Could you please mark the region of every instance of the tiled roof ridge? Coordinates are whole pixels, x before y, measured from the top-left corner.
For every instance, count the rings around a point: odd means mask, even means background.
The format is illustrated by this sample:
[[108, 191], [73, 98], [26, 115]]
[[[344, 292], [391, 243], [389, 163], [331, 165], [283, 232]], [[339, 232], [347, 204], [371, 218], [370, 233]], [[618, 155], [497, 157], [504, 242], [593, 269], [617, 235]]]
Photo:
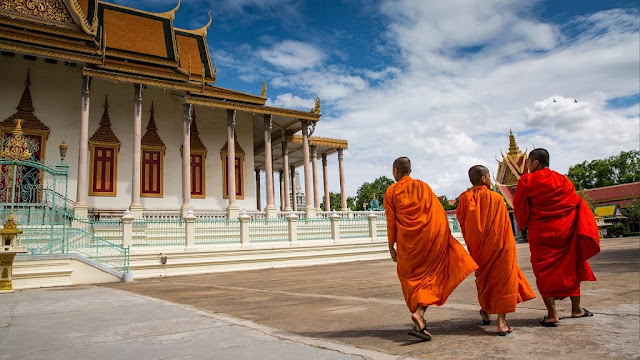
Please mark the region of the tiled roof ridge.
[[632, 182], [628, 183], [611, 185], [602, 187], [588, 189], [584, 189], [585, 192], [601, 190], [605, 190], [613, 188], [621, 187], [625, 187], [635, 185], [640, 185], [640, 181], [638, 182]]

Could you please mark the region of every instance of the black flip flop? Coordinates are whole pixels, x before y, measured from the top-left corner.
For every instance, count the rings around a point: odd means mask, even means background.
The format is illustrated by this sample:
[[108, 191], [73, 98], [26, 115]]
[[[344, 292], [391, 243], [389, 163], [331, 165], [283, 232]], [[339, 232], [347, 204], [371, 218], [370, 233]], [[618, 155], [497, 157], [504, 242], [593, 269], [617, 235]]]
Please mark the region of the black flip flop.
[[408, 335], [410, 335], [418, 338], [424, 341], [430, 341], [432, 337], [431, 336], [424, 333], [427, 329], [426, 324], [425, 327], [418, 331], [414, 330], [408, 332]]
[[510, 326], [509, 326], [507, 331], [503, 332], [497, 332], [497, 335], [500, 336], [505, 336], [513, 331], [513, 328]]
[[483, 325], [489, 325], [491, 324], [491, 320], [489, 319], [490, 320], [485, 320], [483, 316], [482, 315], [482, 310], [480, 310], [480, 314], [482, 318]]
[[540, 320], [539, 324], [545, 327], [558, 327], [558, 325], [557, 323], [553, 323], [549, 322], [546, 321], [547, 317], [545, 316]]
[[590, 317], [594, 315], [593, 313], [584, 308], [583, 307], [584, 313], [584, 314], [580, 316], [571, 316], [571, 318], [575, 318]]

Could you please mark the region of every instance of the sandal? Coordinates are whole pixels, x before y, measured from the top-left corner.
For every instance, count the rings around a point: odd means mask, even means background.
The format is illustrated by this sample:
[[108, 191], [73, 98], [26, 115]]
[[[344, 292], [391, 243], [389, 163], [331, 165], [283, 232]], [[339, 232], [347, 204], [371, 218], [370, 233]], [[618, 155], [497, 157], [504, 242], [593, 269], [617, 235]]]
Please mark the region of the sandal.
[[505, 336], [513, 331], [513, 328], [510, 326], [508, 326], [508, 330], [504, 332], [497, 332], [497, 335], [501, 336]]
[[409, 335], [416, 337], [424, 341], [430, 341], [432, 337], [428, 334], [425, 334], [426, 331], [427, 333], [427, 327], [425, 324], [425, 327], [418, 331], [416, 330], [409, 331], [408, 334]]
[[594, 315], [593, 313], [584, 308], [582, 308], [584, 312], [582, 315], [578, 316], [571, 316], [571, 318], [575, 318], [590, 317]]
[[548, 322], [546, 321], [547, 317], [545, 316], [540, 320], [539, 324], [545, 327], [558, 327], [558, 324], [555, 322]]

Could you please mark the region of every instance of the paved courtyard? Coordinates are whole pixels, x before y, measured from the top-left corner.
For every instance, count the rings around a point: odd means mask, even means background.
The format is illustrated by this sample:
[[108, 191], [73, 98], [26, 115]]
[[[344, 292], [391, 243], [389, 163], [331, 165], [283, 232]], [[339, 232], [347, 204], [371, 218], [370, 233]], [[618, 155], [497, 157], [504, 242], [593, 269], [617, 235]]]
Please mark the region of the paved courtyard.
[[[420, 343], [406, 334], [411, 324], [395, 273], [395, 264], [390, 261], [372, 261], [329, 265], [150, 279], [99, 287], [79, 287], [52, 289], [28, 290], [0, 296], [4, 309], [10, 309], [10, 315], [0, 312], [0, 359], [106, 358], [113, 359], [287, 359], [472, 359], [485, 358], [508, 359], [637, 359], [640, 355], [639, 334], [640, 324], [640, 254], [638, 238], [602, 239], [602, 252], [590, 262], [599, 281], [583, 283], [583, 305], [596, 315], [592, 318], [574, 319], [563, 318], [558, 328], [543, 328], [536, 323], [546, 313], [540, 297], [523, 304], [507, 320], [516, 330], [506, 337], [495, 336], [495, 325], [483, 326], [478, 313], [473, 274], [458, 287], [444, 306], [429, 308], [425, 317], [434, 336], [432, 342]], [[527, 244], [518, 244], [519, 263], [535, 290]], [[570, 316], [570, 302], [566, 300], [557, 304], [562, 317]]]

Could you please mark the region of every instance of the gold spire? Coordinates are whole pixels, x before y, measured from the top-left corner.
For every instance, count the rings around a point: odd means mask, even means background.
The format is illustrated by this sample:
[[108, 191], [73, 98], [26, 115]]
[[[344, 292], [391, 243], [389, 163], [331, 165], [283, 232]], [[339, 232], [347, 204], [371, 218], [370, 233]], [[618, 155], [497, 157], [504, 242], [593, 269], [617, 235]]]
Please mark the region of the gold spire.
[[521, 154], [521, 151], [520, 151], [515, 139], [515, 138], [510, 128], [510, 134], [509, 138], [510, 138], [509, 146], [509, 150], [508, 155], [511, 155], [516, 156]]
[[267, 84], [265, 80], [263, 78], [262, 82], [262, 86], [260, 94], [261, 97], [266, 98], [267, 88]]

